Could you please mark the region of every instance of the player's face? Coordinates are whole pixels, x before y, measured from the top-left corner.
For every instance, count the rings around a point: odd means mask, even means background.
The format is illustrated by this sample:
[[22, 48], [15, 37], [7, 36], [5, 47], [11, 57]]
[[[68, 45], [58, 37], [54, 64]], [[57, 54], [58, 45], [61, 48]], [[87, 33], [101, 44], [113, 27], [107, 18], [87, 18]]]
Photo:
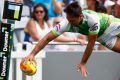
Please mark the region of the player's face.
[[79, 25], [79, 24], [83, 19], [83, 15], [82, 14], [79, 16], [78, 17], [72, 16], [68, 14], [67, 13], [67, 18], [70, 24], [77, 26]]

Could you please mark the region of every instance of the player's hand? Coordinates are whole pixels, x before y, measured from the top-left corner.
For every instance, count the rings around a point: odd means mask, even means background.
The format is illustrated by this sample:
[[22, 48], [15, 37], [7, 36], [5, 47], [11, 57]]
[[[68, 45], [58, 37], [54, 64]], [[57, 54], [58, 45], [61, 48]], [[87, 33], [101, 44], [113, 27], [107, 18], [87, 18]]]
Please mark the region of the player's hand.
[[31, 61], [35, 61], [35, 56], [30, 54], [31, 55], [26, 56], [23, 60], [24, 62]]
[[77, 68], [78, 66], [78, 71], [77, 69], [78, 72], [81, 71], [82, 76], [87, 77], [88, 73], [87, 69], [85, 65], [86, 64], [78, 64]]

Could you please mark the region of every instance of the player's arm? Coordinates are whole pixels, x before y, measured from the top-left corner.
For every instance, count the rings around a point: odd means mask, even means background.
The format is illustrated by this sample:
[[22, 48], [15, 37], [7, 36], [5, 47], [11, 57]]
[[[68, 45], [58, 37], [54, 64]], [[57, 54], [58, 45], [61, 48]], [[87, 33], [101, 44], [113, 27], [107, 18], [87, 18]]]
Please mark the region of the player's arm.
[[98, 35], [91, 35], [89, 36], [88, 37], [88, 43], [86, 49], [84, 53], [81, 61], [79, 65], [78, 63], [78, 72], [80, 70], [83, 76], [86, 77], [87, 77], [88, 73], [86, 66], [86, 64], [89, 58], [92, 53], [93, 49], [97, 36]]
[[97, 15], [98, 14], [89, 14], [87, 15], [88, 21], [88, 25], [90, 26], [89, 30], [88, 43], [88, 44], [84, 53], [81, 61], [78, 67], [81, 71], [83, 76], [85, 76], [86, 77], [88, 73], [87, 69], [85, 65], [87, 62], [89, 58], [92, 53], [95, 42], [97, 38], [98, 32], [99, 34], [100, 26], [100, 21], [99, 23], [100, 19]]
[[87, 46], [83, 55], [83, 57], [80, 64], [86, 64], [93, 50], [94, 46], [97, 36], [98, 35], [89, 35], [88, 38], [88, 42]]
[[55, 36], [52, 32], [52, 31], [48, 33], [45, 37], [41, 39], [35, 47], [30, 54], [31, 55], [35, 56], [38, 52], [44, 48], [48, 43], [57, 37], [58, 36]]
[[88, 25], [90, 26], [89, 31], [88, 40], [88, 44], [85, 51], [82, 59], [81, 64], [86, 64], [87, 61], [91, 54], [96, 40], [98, 33], [100, 29], [99, 17], [98, 16], [94, 14], [93, 16], [93, 14], [89, 14], [88, 17]]
[[58, 36], [54, 35], [52, 31], [48, 33], [45, 37], [40, 40], [39, 40], [37, 44], [34, 48], [30, 53], [30, 54], [23, 59], [23, 61], [33, 61], [34, 60], [36, 55], [37, 55], [39, 51], [43, 49], [48, 43], [57, 37]]

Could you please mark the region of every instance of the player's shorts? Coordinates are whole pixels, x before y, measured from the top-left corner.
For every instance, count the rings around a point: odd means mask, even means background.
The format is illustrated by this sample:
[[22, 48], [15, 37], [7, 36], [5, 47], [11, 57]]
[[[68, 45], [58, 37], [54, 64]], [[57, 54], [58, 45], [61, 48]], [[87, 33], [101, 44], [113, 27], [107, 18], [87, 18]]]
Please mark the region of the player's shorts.
[[109, 27], [105, 30], [104, 34], [103, 34], [96, 40], [99, 42], [103, 45], [110, 49], [112, 49], [114, 46], [116, 42], [118, 36], [119, 38], [120, 36], [120, 23], [118, 22], [115, 22], [111, 23]]

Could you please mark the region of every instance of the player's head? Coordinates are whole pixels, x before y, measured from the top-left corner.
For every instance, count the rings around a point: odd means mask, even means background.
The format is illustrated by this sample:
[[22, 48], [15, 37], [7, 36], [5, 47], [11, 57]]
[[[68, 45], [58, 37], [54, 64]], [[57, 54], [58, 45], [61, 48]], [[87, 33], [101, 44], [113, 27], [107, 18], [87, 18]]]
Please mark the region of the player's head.
[[73, 25], [79, 25], [79, 24], [83, 19], [82, 10], [78, 2], [77, 3], [76, 1], [72, 3], [67, 6], [64, 10], [66, 12], [66, 16], [69, 22]]

